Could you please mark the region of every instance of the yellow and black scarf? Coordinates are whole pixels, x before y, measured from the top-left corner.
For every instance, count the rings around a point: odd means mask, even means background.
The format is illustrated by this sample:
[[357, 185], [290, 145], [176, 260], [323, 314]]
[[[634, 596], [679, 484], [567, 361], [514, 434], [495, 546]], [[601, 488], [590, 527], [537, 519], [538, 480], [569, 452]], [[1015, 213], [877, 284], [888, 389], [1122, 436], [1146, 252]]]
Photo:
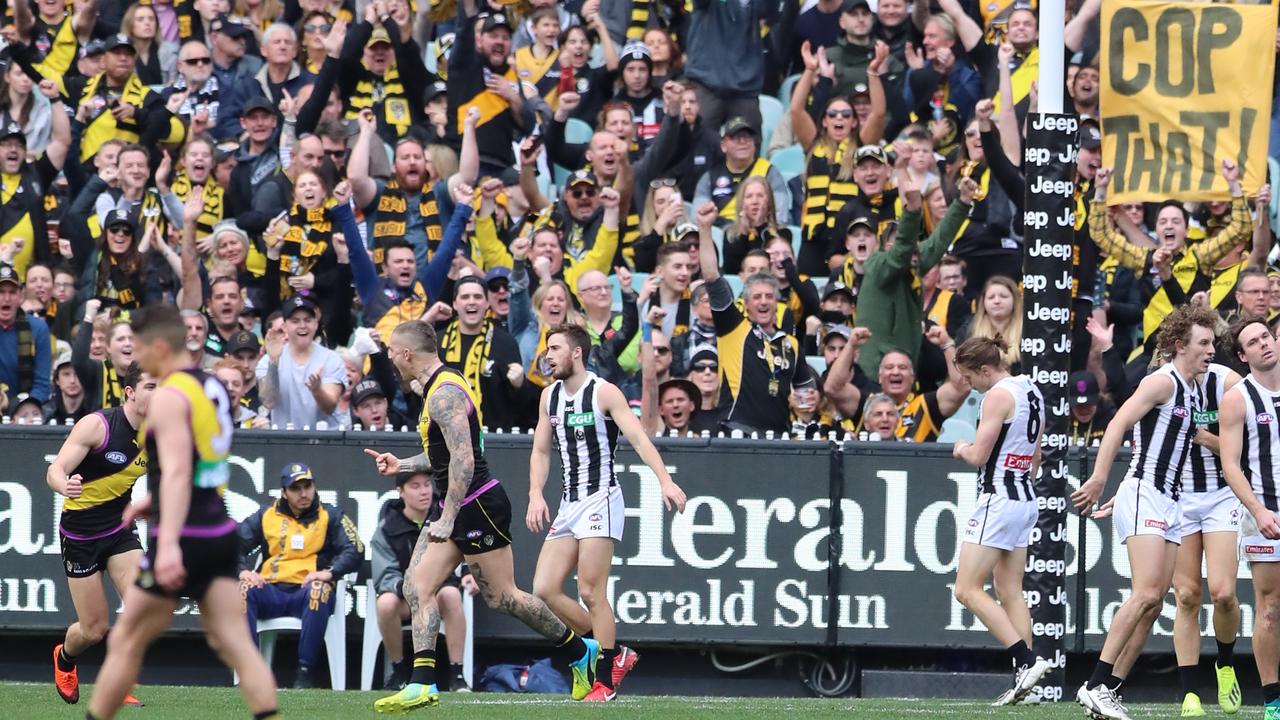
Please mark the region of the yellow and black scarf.
[[[374, 212], [372, 228], [372, 244], [375, 264], [382, 264], [384, 258], [385, 246], [391, 239], [403, 239], [407, 228], [408, 198], [394, 179], [386, 184], [384, 192], [380, 195], [377, 207]], [[428, 259], [433, 255], [441, 240], [443, 232], [439, 215], [438, 204], [431, 187], [424, 185], [418, 204], [418, 212], [422, 219], [428, 245]]]
[[470, 385], [478, 395], [482, 394], [481, 377], [491, 374], [490, 355], [494, 330], [494, 322], [487, 317], [483, 323], [481, 335], [472, 342], [465, 359], [461, 356], [463, 343], [460, 322], [455, 320], [449, 324], [441, 338], [440, 347], [446, 364], [462, 373]]
[[362, 65], [359, 69], [359, 78], [352, 93], [347, 99], [347, 120], [355, 120], [363, 109], [371, 109], [381, 125], [393, 128], [397, 137], [404, 137], [412, 123], [409, 100], [406, 89], [400, 78], [398, 71], [393, 64], [382, 76], [377, 76]]
[[95, 155], [102, 144], [109, 139], [117, 138], [130, 143], [139, 142], [141, 129], [136, 115], [128, 119], [116, 119], [109, 107], [112, 100], [131, 105], [140, 110], [151, 92], [135, 73], [129, 77], [118, 96], [105, 84], [105, 73], [99, 73], [88, 80], [76, 108], [87, 108], [89, 118], [82, 134], [80, 162], [86, 162]]
[[310, 272], [322, 255], [330, 248], [334, 225], [332, 219], [331, 209], [336, 203], [331, 197], [320, 207], [308, 211], [295, 202], [289, 213], [289, 227], [282, 242], [280, 263], [281, 275], [281, 300], [287, 299], [293, 295], [293, 289], [287, 282], [288, 278], [304, 275]]

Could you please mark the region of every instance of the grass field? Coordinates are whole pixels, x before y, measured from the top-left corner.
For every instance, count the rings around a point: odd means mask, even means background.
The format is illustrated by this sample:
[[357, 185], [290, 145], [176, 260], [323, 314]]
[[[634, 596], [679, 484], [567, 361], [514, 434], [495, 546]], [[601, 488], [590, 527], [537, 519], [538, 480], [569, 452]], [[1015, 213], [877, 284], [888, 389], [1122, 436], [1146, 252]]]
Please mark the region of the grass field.
[[[607, 706], [586, 706], [558, 696], [474, 694], [467, 695], [443, 694], [441, 707], [414, 713], [415, 718], [549, 720], [596, 717], [677, 720], [704, 720], [708, 718], [763, 718], [807, 720], [826, 720], [914, 718], [992, 718], [1052, 720], [1084, 717], [1082, 710], [1073, 703], [994, 709], [980, 703], [916, 700], [851, 700], [624, 696]], [[136, 693], [146, 704], [145, 709], [125, 708], [116, 717], [125, 720], [153, 720], [172, 718], [184, 720], [242, 720], [249, 716], [234, 688], [193, 688], [147, 685]], [[50, 685], [8, 683], [0, 685], [0, 715], [23, 720], [82, 720], [93, 686], [82, 686], [81, 704], [70, 706], [58, 701]], [[372, 701], [382, 693], [312, 691], [281, 691], [280, 708], [286, 718], [333, 718], [344, 720], [379, 717], [372, 709]], [[1172, 705], [1145, 705], [1129, 708], [1134, 718], [1170, 718], [1179, 713]], [[1246, 708], [1237, 717], [1256, 716]], [[1212, 717], [1218, 709], [1206, 707]]]

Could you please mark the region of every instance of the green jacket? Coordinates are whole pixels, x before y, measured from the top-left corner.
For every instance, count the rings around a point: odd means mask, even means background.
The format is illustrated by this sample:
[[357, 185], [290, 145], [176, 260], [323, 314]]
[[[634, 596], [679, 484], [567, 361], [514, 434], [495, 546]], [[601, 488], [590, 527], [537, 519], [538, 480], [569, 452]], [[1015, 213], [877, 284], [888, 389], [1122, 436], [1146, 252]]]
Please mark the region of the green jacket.
[[[856, 84], [867, 84], [867, 68], [874, 55], [874, 44], [864, 46], [853, 44], [842, 34], [836, 45], [825, 49], [829, 60], [835, 68], [836, 73], [833, 97], [839, 96], [848, 97], [852, 95]], [[890, 54], [887, 71], [882, 79], [886, 87], [899, 83], [906, 69], [904, 64], [897, 56]]]
[[914, 360], [918, 357], [923, 335], [923, 297], [916, 285], [916, 269], [911, 262], [919, 244], [918, 272], [921, 276], [940, 260], [958, 233], [971, 207], [957, 200], [953, 202], [931, 235], [920, 244], [922, 216], [919, 211], [904, 210], [898, 222], [896, 239], [891, 249], [877, 251], [866, 260], [857, 303], [857, 324], [871, 330], [871, 339], [860, 349], [859, 364], [868, 377], [877, 378], [880, 359], [888, 350], [897, 349], [909, 353]]

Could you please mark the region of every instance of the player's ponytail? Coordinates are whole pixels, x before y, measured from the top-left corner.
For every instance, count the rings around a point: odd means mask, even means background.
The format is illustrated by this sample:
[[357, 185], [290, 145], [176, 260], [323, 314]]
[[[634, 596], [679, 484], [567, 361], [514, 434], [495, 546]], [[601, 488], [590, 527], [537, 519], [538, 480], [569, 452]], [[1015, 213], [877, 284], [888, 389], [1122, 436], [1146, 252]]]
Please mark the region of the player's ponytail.
[[957, 348], [954, 362], [958, 367], [975, 372], [984, 367], [990, 367], [1006, 371], [1010, 368], [1004, 356], [1008, 351], [1008, 345], [1001, 335], [997, 333], [991, 337], [984, 336], [972, 337], [966, 340]]

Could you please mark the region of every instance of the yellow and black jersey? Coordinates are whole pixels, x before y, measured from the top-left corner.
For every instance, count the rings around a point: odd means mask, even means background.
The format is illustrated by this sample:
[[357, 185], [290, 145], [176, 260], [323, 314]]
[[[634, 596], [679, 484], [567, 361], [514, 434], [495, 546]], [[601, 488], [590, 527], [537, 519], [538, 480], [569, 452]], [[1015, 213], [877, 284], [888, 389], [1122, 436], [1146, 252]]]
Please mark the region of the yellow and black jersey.
[[[220, 536], [235, 529], [235, 524], [228, 515], [222, 496], [229, 479], [228, 461], [234, 428], [231, 404], [224, 386], [216, 377], [197, 368], [172, 372], [156, 389], [155, 395], [176, 394], [186, 402], [192, 442], [192, 492], [182, 535], [197, 537]], [[160, 482], [163, 472], [152, 429], [145, 422], [139, 432], [139, 437], [144, 438], [147, 455], [152, 463], [147, 482], [152, 499], [151, 513], [153, 534], [160, 524]]]
[[45, 156], [32, 162], [25, 163], [18, 174], [0, 173], [0, 246], [10, 245], [19, 238], [24, 241], [22, 248], [12, 258], [11, 263], [21, 278], [25, 280], [25, 270], [35, 260], [51, 260], [51, 252], [40, 252], [49, 247], [47, 242], [41, 248], [39, 243], [47, 238], [46, 194], [59, 172]]
[[242, 547], [261, 550], [262, 560], [258, 572], [266, 582], [300, 585], [310, 572], [330, 570], [336, 579], [356, 569], [364, 552], [354, 525], [338, 508], [314, 500], [310, 508], [298, 516], [293, 515], [286, 499], [282, 498], [247, 518], [238, 526]]
[[139, 478], [147, 472], [147, 457], [139, 445], [137, 431], [130, 423], [122, 407], [93, 413], [80, 422], [102, 423], [105, 435], [98, 447], [92, 449], [69, 475], [81, 475], [82, 493], [78, 497], [65, 499], [61, 521], [61, 530], [64, 535], [75, 540], [92, 540], [118, 531], [122, 526], [122, 513], [129, 504], [131, 491]]
[[[925, 393], [913, 393], [898, 407], [900, 419], [895, 435], [898, 439], [913, 442], [935, 442], [945, 419], [938, 404], [936, 391]], [[864, 418], [859, 418], [858, 427], [862, 431]]]
[[795, 337], [780, 330], [769, 333], [748, 319], [734, 302], [728, 283], [722, 277], [708, 284], [719, 353], [722, 392], [720, 405], [728, 408], [725, 418], [726, 423], [754, 430], [784, 432], [789, 428], [789, 397], [798, 366], [799, 344]]
[[[152, 113], [164, 113], [168, 120], [167, 133], [159, 139], [163, 145], [181, 144], [187, 131], [180, 119], [168, 112], [160, 95], [144, 84], [136, 73], [132, 74], [120, 89], [108, 87], [105, 73], [100, 73], [84, 81], [82, 88], [76, 88], [76, 81], [66, 81], [60, 76], [45, 76], [58, 84], [64, 94], [72, 99], [77, 112], [83, 109], [87, 114], [88, 119], [82, 134], [79, 159], [81, 163], [88, 163], [105, 141], [115, 138], [130, 143], [138, 143]], [[118, 105], [130, 105], [137, 108], [132, 117], [118, 120], [110, 109]]]
[[768, 160], [762, 157], [756, 159], [754, 163], [743, 172], [736, 173], [730, 170], [725, 162], [720, 161], [707, 169], [710, 198], [719, 210], [718, 218], [726, 222], [734, 222], [737, 217], [736, 197], [739, 186], [748, 177], [766, 178], [769, 170], [772, 166]]
[[438, 368], [425, 385], [424, 400], [418, 427], [420, 439], [430, 465], [436, 499], [443, 500], [448, 493], [450, 452], [439, 424], [430, 415], [431, 398], [443, 387], [449, 385], [463, 392], [468, 402], [468, 420], [474, 463], [474, 472], [467, 491], [469, 496], [489, 481], [491, 477], [483, 452], [483, 423], [479, 399], [476, 392], [459, 372], [443, 365]]
[[51, 25], [37, 15], [32, 26], [30, 46], [34, 68], [44, 77], [59, 77], [64, 75], [70, 70], [78, 55], [79, 42], [73, 27], [72, 14], [69, 10], [60, 22]]
[[538, 58], [534, 52], [532, 44], [517, 50], [515, 54], [516, 74], [522, 85], [531, 86], [536, 90], [537, 96], [542, 98], [553, 108], [558, 106], [558, 87], [561, 75], [560, 54], [559, 49], [553, 49], [543, 58]]

